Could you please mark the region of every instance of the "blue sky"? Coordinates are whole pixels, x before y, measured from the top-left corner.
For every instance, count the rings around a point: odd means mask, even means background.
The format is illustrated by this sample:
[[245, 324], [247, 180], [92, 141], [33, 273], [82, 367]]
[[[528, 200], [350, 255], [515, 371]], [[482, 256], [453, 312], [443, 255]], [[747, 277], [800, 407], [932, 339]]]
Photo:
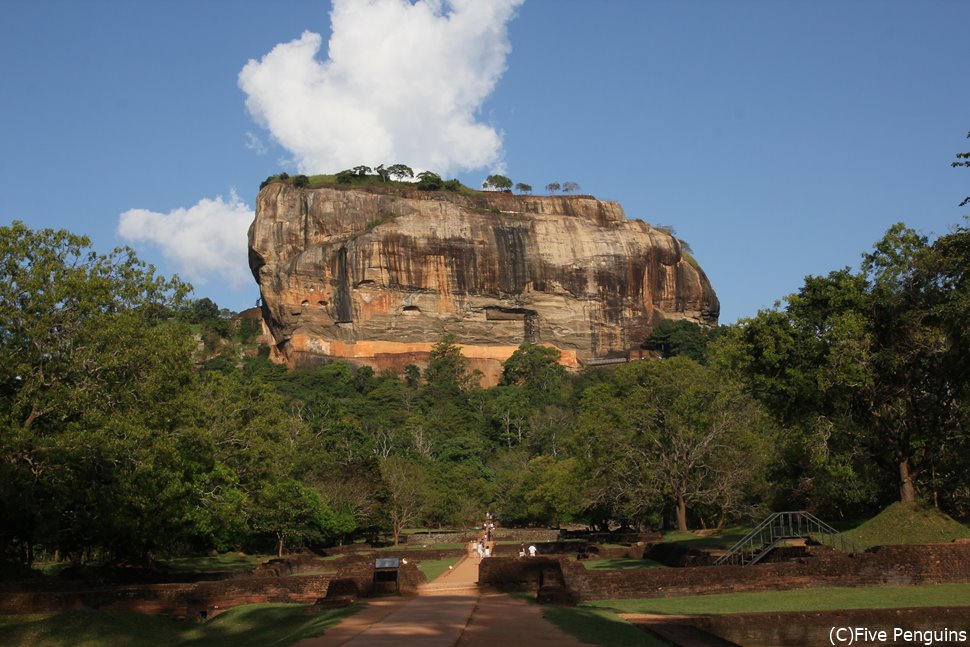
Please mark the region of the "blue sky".
[[[427, 89], [427, 109], [440, 110], [442, 87], [469, 88], [477, 134], [496, 133], [501, 147], [441, 152], [457, 176], [474, 187], [494, 168], [538, 188], [552, 181], [576, 180], [584, 192], [622, 202], [628, 216], [671, 226], [690, 244], [721, 298], [724, 324], [754, 313], [799, 288], [804, 276], [854, 265], [891, 224], [901, 220], [929, 235], [943, 233], [968, 210], [956, 206], [970, 191], [970, 175], [949, 165], [958, 151], [970, 150], [970, 66], [965, 50], [970, 1], [778, 1], [526, 0], [490, 31], [460, 33], [456, 43], [435, 50], [434, 33], [410, 45], [445, 60], [408, 67], [409, 46], [358, 31], [377, 21], [346, 17], [344, 65], [382, 89], [396, 82]], [[331, 31], [329, 2], [302, 0], [252, 1], [4, 0], [0, 34], [0, 223], [23, 219], [29, 226], [64, 228], [89, 235], [100, 251], [128, 243], [167, 274], [177, 272], [222, 306], [240, 310], [253, 304], [259, 293], [245, 266], [245, 242], [213, 232], [221, 217], [235, 217], [236, 230], [265, 176], [328, 161], [283, 145], [282, 127], [256, 121], [239, 76], [250, 59], [269, 65], [267, 54], [309, 30], [322, 36], [317, 61], [326, 61]], [[175, 251], [170, 228], [124, 238], [119, 232], [121, 214], [133, 211], [158, 223], [210, 218], [209, 228], [185, 225]], [[414, 160], [365, 158], [382, 143], [360, 141], [363, 164]], [[479, 168], [465, 168], [455, 159], [488, 159]], [[228, 262], [200, 263], [206, 249]], [[448, 146], [426, 133], [429, 149]], [[259, 90], [270, 101], [271, 84]]]

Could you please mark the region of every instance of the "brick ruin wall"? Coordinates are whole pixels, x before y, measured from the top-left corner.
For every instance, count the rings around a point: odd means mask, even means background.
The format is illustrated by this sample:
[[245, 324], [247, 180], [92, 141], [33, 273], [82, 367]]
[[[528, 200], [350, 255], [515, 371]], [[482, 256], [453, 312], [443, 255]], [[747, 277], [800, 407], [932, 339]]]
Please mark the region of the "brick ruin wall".
[[[80, 609], [109, 609], [164, 614], [177, 618], [210, 618], [230, 608], [245, 604], [286, 602], [312, 604], [326, 597], [330, 583], [337, 580], [350, 581], [362, 597], [370, 595], [374, 587], [374, 554], [342, 556], [337, 562], [325, 562], [313, 557], [297, 557], [271, 561], [248, 572], [228, 576], [224, 573], [212, 573], [213, 577], [225, 578], [191, 582], [135, 584], [104, 584], [64, 581], [53, 578], [6, 584], [0, 592], [0, 614], [13, 614], [62, 611]], [[401, 566], [398, 574], [401, 592], [410, 595], [425, 578], [414, 563]], [[440, 559], [446, 551], [408, 551], [409, 561], [420, 559]], [[336, 572], [321, 574], [314, 572], [325, 568]], [[389, 553], [381, 557], [403, 556]]]
[[[495, 528], [493, 535], [494, 539], [498, 541], [541, 542], [550, 542], [558, 540], [560, 536], [560, 531], [555, 529], [505, 528]], [[465, 543], [477, 539], [479, 535], [478, 531], [467, 531], [469, 532], [441, 533], [418, 533], [406, 536], [406, 542], [410, 545], [426, 545], [448, 543]]]
[[[748, 647], [801, 647], [805, 645], [830, 645], [830, 631], [835, 627], [860, 627], [888, 631], [886, 644], [953, 645], [966, 643], [952, 634], [957, 630], [968, 631], [967, 607], [922, 607], [899, 609], [868, 609], [808, 612], [749, 613], [691, 617], [686, 623], [740, 645]], [[934, 631], [943, 634], [943, 639], [923, 640], [892, 634], [896, 628], [902, 631]]]
[[562, 557], [514, 558], [496, 557], [482, 562], [479, 579], [482, 586], [499, 591], [537, 591], [541, 573], [556, 563], [561, 570], [564, 583], [574, 598], [581, 600], [668, 597], [716, 593], [781, 590], [833, 586], [905, 585], [970, 582], [970, 544], [938, 544], [911, 546], [884, 546], [854, 556], [821, 549], [797, 561], [746, 566], [709, 566], [601, 571], [588, 570], [579, 562]]
[[283, 602], [311, 604], [326, 594], [327, 587], [332, 575], [260, 577], [246, 577], [194, 583], [104, 586], [55, 591], [5, 591], [0, 597], [0, 614], [51, 612], [79, 609], [121, 610], [165, 614], [175, 617], [210, 617], [226, 609], [244, 604]]

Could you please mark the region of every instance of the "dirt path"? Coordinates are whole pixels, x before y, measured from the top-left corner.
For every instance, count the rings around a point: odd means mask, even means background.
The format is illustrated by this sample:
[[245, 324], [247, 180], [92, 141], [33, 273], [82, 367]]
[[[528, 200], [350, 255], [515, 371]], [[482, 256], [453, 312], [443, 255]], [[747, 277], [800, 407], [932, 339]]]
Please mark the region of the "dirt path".
[[487, 644], [500, 647], [523, 645], [543, 647], [578, 647], [584, 645], [543, 619], [539, 606], [501, 594], [480, 595], [477, 588], [478, 564], [476, 558], [464, 558], [450, 571], [423, 587], [416, 598], [381, 598], [369, 601], [367, 608], [348, 618], [322, 636], [298, 642], [298, 647], [380, 647], [384, 646], [405, 647], [462, 647]]
[[586, 645], [542, 618], [541, 606], [503, 594], [485, 594], [480, 597], [476, 608], [459, 640], [455, 643], [456, 647], [470, 647], [484, 645], [495, 647], [511, 647], [522, 645], [541, 647], [580, 647]]

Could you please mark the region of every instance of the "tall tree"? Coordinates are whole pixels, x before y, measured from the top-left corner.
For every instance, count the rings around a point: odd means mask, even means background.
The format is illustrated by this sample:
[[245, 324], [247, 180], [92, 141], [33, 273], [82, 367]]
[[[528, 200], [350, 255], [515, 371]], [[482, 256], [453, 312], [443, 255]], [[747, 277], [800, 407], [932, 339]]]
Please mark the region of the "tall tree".
[[509, 178], [503, 175], [493, 174], [494, 175], [489, 175], [483, 183], [483, 188], [487, 190], [510, 190], [513, 185], [513, 181]]
[[385, 512], [390, 523], [394, 546], [398, 545], [403, 531], [420, 519], [425, 498], [426, 479], [425, 472], [418, 464], [399, 457], [391, 457], [382, 461], [380, 470], [382, 481], [386, 491]]
[[[966, 167], [970, 168], [970, 152], [965, 152], [956, 154], [957, 161], [952, 162], [951, 166], [955, 168], [958, 167]], [[960, 204], [961, 207], [970, 204], [970, 196], [967, 196]], [[968, 133], [966, 138], [970, 138], [970, 133]]]
[[607, 498], [615, 513], [625, 510], [641, 518], [651, 510], [658, 510], [664, 501], [674, 509], [678, 529], [687, 530], [689, 505], [715, 505], [723, 515], [738, 512], [752, 483], [761, 476], [771, 459], [772, 428], [762, 410], [738, 383], [723, 374], [682, 356], [667, 360], [636, 362], [618, 368], [612, 385], [597, 385], [584, 392], [579, 433], [597, 447], [588, 447], [580, 456], [590, 462], [591, 482], [611, 493]]
[[321, 500], [318, 493], [291, 478], [278, 482], [267, 483], [259, 494], [259, 507], [254, 519], [254, 525], [257, 530], [273, 535], [276, 541], [276, 554], [282, 558], [287, 541], [322, 542], [339, 533], [341, 529], [334, 514]]
[[[117, 518], [110, 507], [118, 501], [114, 496], [97, 497], [95, 491], [109, 496], [111, 483], [136, 483], [135, 448], [155, 442], [145, 436], [164, 423], [166, 407], [191, 378], [191, 339], [183, 327], [159, 319], [177, 308], [187, 288], [178, 281], [159, 278], [128, 249], [118, 249], [104, 256], [89, 249], [89, 239], [65, 231], [31, 230], [18, 221], [0, 229], [0, 415], [4, 416], [0, 444], [2, 455], [2, 513], [8, 522], [0, 532], [9, 541], [22, 542], [29, 562], [33, 544], [104, 542], [112, 527], [94, 522], [102, 513]], [[177, 470], [181, 445], [175, 440], [170, 465]]]
[[520, 386], [526, 391], [535, 406], [560, 402], [566, 375], [565, 368], [559, 364], [560, 350], [550, 347], [527, 343], [522, 345], [504, 362], [501, 384]]
[[[926, 238], [901, 224], [894, 225], [864, 258], [859, 274], [844, 269], [824, 277], [808, 277], [803, 288], [789, 299], [784, 312], [764, 312], [744, 326], [741, 336], [749, 341], [742, 365], [756, 393], [791, 422], [824, 418], [834, 423], [832, 442], [847, 448], [865, 447], [867, 461], [883, 467], [883, 484], [895, 483], [900, 501], [911, 502], [917, 498], [917, 484], [940, 449], [962, 433], [958, 420], [962, 410], [959, 394], [964, 392], [965, 374], [954, 368], [960, 336], [940, 314], [958, 300], [941, 264], [948, 257], [957, 276], [962, 262], [959, 254], [936, 257]], [[756, 331], [764, 332], [759, 341], [751, 334]]]
[[645, 342], [643, 347], [659, 351], [662, 357], [685, 356], [703, 363], [707, 344], [707, 336], [702, 328], [696, 323], [684, 320], [662, 320], [653, 330]]
[[414, 178], [414, 172], [410, 167], [404, 164], [398, 163], [390, 166], [387, 169], [388, 174], [400, 181], [401, 180]]

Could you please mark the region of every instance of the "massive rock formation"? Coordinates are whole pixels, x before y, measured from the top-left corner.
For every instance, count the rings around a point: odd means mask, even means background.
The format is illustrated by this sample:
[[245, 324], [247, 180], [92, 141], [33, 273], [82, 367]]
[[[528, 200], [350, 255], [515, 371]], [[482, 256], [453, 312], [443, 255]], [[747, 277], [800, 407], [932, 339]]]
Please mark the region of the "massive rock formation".
[[716, 325], [719, 303], [704, 273], [673, 236], [640, 220], [626, 220], [621, 205], [584, 196], [538, 197], [497, 193], [467, 196], [448, 191], [426, 192], [396, 187], [306, 189], [274, 181], [258, 194], [255, 220], [249, 231], [250, 265], [261, 290], [264, 320], [276, 343], [275, 358], [295, 366], [329, 356], [383, 368], [423, 362], [432, 346], [450, 333], [475, 366], [494, 378], [502, 363], [523, 341], [552, 345], [562, 351], [564, 364], [576, 366], [596, 358], [622, 357], [638, 349], [656, 322], [664, 318], [687, 319], [706, 325]]

